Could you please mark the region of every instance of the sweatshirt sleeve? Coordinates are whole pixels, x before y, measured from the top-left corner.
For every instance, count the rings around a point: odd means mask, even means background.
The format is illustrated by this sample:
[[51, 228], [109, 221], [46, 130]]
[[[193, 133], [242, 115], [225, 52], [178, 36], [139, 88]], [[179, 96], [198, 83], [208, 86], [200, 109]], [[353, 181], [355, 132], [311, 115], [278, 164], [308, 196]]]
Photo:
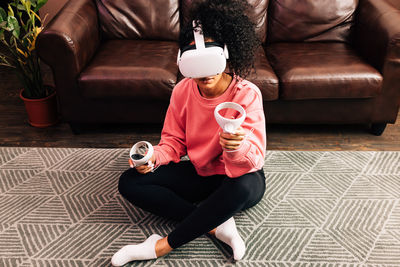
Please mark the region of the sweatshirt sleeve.
[[[182, 109], [177, 109], [176, 104], [176, 100], [173, 93], [165, 118], [163, 129], [161, 135], [161, 139], [158, 145], [154, 147], [155, 153], [156, 162], [156, 166], [165, 165], [172, 161], [176, 163], [179, 162], [182, 156], [186, 155], [185, 123], [182, 113]], [[181, 110], [181, 113], [180, 113], [176, 110]]]
[[245, 138], [242, 142], [241, 146], [236, 150], [231, 151], [227, 150], [223, 150], [223, 157], [225, 164], [225, 171], [227, 175], [232, 178], [241, 176], [245, 174], [259, 170], [263, 167], [266, 147], [266, 139], [265, 118], [262, 106], [261, 101], [255, 100], [250, 107], [248, 107], [249, 112], [246, 114], [246, 118], [244, 122], [241, 126], [245, 130], [246, 134]]

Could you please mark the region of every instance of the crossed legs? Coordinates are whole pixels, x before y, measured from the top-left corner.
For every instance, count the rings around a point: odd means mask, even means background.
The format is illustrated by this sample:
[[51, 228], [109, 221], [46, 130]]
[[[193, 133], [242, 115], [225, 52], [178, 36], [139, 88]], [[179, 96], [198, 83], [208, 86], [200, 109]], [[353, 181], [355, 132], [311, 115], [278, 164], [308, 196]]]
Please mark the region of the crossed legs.
[[[190, 161], [184, 161], [176, 164], [174, 163], [158, 168], [156, 172], [143, 175], [137, 173], [135, 169], [129, 169], [120, 176], [119, 189], [122, 196], [135, 205], [154, 214], [179, 221], [178, 225], [166, 238], [150, 236], [143, 244], [151, 244], [152, 258], [162, 256], [174, 249], [206, 233], [214, 234], [217, 238], [231, 246], [234, 253], [234, 259], [240, 259], [244, 254], [245, 246], [236, 229], [233, 215], [242, 210], [257, 204], [261, 199], [265, 190], [265, 179], [262, 170], [235, 178], [219, 175], [204, 177], [198, 175]], [[129, 261], [142, 258], [137, 256], [125, 257], [127, 261], [120, 265]]]

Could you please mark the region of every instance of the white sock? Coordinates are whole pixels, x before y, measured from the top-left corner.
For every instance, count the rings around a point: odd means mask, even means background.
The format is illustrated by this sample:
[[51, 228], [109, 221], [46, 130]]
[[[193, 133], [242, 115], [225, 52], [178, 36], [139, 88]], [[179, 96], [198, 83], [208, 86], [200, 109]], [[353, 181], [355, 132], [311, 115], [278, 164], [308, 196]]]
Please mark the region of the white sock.
[[243, 258], [246, 249], [244, 241], [243, 241], [238, 232], [236, 226], [235, 222], [233, 217], [232, 217], [216, 228], [215, 237], [227, 244], [232, 248], [233, 252], [233, 256], [235, 260], [239, 260]]
[[134, 260], [146, 260], [153, 259], [157, 258], [155, 249], [156, 243], [159, 240], [163, 238], [155, 233], [149, 237], [142, 243], [134, 245], [127, 245], [123, 247], [117, 252], [112, 256], [111, 262], [113, 266], [122, 266], [127, 263]]

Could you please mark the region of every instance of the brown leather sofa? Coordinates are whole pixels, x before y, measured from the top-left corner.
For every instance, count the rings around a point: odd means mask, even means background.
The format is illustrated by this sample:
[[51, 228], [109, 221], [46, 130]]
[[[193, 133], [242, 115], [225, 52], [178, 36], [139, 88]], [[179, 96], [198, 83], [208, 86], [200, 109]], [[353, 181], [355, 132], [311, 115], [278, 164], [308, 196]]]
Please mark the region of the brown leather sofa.
[[[263, 95], [267, 122], [286, 124], [370, 124], [373, 133], [380, 135], [387, 123], [394, 123], [398, 113], [400, 101], [400, 11], [388, 0], [308, 0], [304, 1], [290, 0], [249, 0], [254, 7], [253, 15], [262, 44], [257, 56], [256, 71], [248, 79], [258, 85]], [[73, 125], [84, 123], [159, 123], [163, 120], [172, 89], [181, 77], [175, 62], [178, 49], [177, 40], [181, 23], [188, 19], [188, 10], [193, 0], [70, 0], [39, 36], [37, 43], [39, 55], [52, 69], [63, 119]]]

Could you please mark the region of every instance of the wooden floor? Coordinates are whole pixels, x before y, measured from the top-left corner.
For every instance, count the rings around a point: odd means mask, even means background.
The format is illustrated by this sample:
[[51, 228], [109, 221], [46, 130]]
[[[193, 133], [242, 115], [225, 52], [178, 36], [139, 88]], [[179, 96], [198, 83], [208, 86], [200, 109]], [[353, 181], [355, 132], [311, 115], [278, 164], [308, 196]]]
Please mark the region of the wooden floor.
[[[28, 125], [27, 118], [23, 104], [19, 97], [20, 87], [14, 74], [7, 69], [0, 67], [0, 146], [48, 147], [79, 147], [102, 148], [129, 148], [135, 142], [141, 140], [147, 140], [155, 144], [160, 140], [161, 125], [98, 125], [87, 127], [80, 135], [74, 135], [68, 125], [61, 120], [57, 125], [44, 129], [35, 128]], [[272, 150], [390, 150], [400, 151], [400, 113], [396, 124], [389, 124], [382, 136], [375, 136], [369, 133], [367, 125], [290, 125], [267, 125], [267, 136], [268, 142], [267, 149]], [[46, 71], [45, 80], [51, 83], [51, 73]]]

